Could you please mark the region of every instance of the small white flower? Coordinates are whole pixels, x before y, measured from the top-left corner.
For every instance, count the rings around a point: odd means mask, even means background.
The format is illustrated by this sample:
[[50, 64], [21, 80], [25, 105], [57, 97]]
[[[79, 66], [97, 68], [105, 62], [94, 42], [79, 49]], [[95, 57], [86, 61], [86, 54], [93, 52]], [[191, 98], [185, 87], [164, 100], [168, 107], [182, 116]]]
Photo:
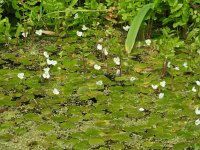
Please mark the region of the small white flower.
[[124, 26], [123, 25], [123, 29], [126, 31], [128, 31], [130, 28], [130, 26], [128, 25]]
[[45, 73], [48, 73], [50, 69], [48, 66], [47, 68], [45, 68], [43, 69]]
[[195, 81], [198, 86], [200, 86], [200, 81]]
[[145, 42], [149, 47], [151, 43], [151, 41], [152, 40], [149, 39], [145, 40]]
[[82, 35], [83, 37], [83, 32], [79, 31], [76, 32], [77, 36], [81, 37]]
[[139, 108], [139, 111], [143, 112], [145, 109], [143, 108]]
[[28, 32], [23, 32], [22, 35], [23, 37], [27, 37], [28, 36]]
[[103, 82], [104, 81], [100, 80], [96, 82], [96, 85], [100, 86], [103, 85]]
[[187, 63], [188, 62], [184, 62], [183, 65], [183, 67], [188, 68]]
[[88, 29], [85, 25], [84, 26], [83, 24], [82, 29], [84, 31]]
[[172, 67], [171, 66], [171, 62], [168, 62], [167, 65], [168, 68]]
[[151, 85], [154, 90], [156, 90], [158, 87], [158, 85], [152, 85], [154, 84]]
[[104, 42], [103, 41], [103, 38], [101, 38], [97, 41], [100, 43]]
[[199, 125], [200, 124], [200, 120], [198, 118], [195, 122], [195, 125]]
[[195, 89], [195, 85], [192, 89], [193, 92], [197, 92], [196, 87]]
[[45, 51], [43, 54], [46, 58], [49, 58], [49, 54]]
[[54, 67], [57, 63], [57, 61], [56, 60], [52, 60], [52, 64]]
[[98, 70], [102, 69], [100, 68], [102, 67], [96, 64], [94, 65], [94, 69]]
[[195, 114], [198, 115], [200, 115], [200, 109], [199, 111], [198, 106], [195, 110]]
[[114, 64], [120, 65], [120, 58], [118, 57], [116, 57], [112, 60], [116, 63]]
[[47, 59], [47, 64], [49, 65], [53, 65], [54, 67], [57, 63], [57, 61], [55, 60], [51, 60]]
[[18, 76], [18, 78], [23, 79], [24, 77], [24, 73], [20, 73], [16, 76]]
[[43, 76], [43, 78], [49, 79], [50, 77], [50, 76], [49, 72], [44, 72], [42, 76]]
[[177, 70], [180, 70], [178, 66], [177, 66], [173, 69]]
[[35, 33], [40, 36], [42, 35], [42, 30], [40, 29], [41, 30], [36, 30], [36, 32]]
[[103, 48], [101, 44], [98, 44], [97, 47], [98, 50], [102, 50]]
[[164, 97], [164, 93], [159, 93], [159, 99], [162, 99]]
[[77, 12], [74, 16], [74, 19], [78, 19], [79, 17]]
[[58, 89], [54, 88], [52, 92], [54, 93], [52, 94], [58, 95], [60, 92], [59, 93]]
[[119, 76], [120, 74], [120, 69], [117, 69], [116, 74], [116, 76]]
[[106, 48], [103, 48], [104, 55], [106, 55], [107, 57], [108, 53], [108, 52]]
[[136, 80], [136, 78], [135, 77], [131, 77], [130, 80], [132, 82]]
[[160, 85], [163, 87], [165, 87], [166, 83], [167, 82], [163, 81], [159, 83], [161, 84]]

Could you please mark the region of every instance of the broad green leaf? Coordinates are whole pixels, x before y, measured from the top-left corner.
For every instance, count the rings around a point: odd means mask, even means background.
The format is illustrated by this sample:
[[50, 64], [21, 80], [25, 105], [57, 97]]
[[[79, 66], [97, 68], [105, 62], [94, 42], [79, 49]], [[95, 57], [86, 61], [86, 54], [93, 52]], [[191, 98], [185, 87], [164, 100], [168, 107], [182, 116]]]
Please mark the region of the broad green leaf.
[[138, 13], [134, 18], [131, 24], [131, 26], [126, 39], [125, 44], [125, 51], [129, 54], [130, 54], [135, 43], [135, 42], [137, 35], [138, 32], [142, 22], [144, 19], [144, 18], [149, 10], [152, 8], [153, 8], [153, 3], [151, 3], [146, 5], [145, 5], [140, 9]]

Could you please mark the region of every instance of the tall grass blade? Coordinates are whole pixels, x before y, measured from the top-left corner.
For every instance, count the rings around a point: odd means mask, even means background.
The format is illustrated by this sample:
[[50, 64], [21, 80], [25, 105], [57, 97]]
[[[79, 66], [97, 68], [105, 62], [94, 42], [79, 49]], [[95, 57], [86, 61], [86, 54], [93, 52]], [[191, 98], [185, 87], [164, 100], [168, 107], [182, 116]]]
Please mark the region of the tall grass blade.
[[128, 33], [127, 36], [125, 43], [125, 50], [129, 55], [132, 51], [132, 49], [135, 43], [135, 38], [136, 40], [137, 34], [138, 32], [142, 22], [144, 19], [144, 18], [149, 10], [152, 8], [153, 8], [153, 3], [151, 3], [146, 5], [145, 5], [140, 9], [138, 13], [134, 18], [132, 22]]

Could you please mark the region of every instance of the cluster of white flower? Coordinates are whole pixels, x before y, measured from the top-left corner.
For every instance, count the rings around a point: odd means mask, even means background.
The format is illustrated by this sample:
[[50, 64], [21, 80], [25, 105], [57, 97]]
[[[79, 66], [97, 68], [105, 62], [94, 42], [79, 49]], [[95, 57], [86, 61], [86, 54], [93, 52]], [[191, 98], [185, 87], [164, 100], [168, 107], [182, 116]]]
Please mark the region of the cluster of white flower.
[[[41, 36], [43, 31], [40, 29], [41, 30], [36, 30], [35, 33], [36, 34], [40, 36]], [[28, 32], [23, 32], [22, 35], [24, 38], [28, 37]]]
[[[97, 44], [97, 50], [102, 51], [103, 51], [104, 55], [106, 55], [107, 57], [108, 53], [106, 46], [104, 49], [103, 46], [101, 44]], [[103, 40], [104, 39], [100, 39], [99, 42], [102, 42]]]
[[[185, 68], [188, 68], [188, 64], [189, 63], [185, 62], [181, 65]], [[179, 71], [180, 69], [180, 67], [176, 65], [174, 68], [175, 70]], [[167, 62], [167, 67], [170, 68], [171, 68], [171, 62], [169, 62], [171, 61]]]
[[[198, 107], [195, 109], [195, 114], [198, 115], [200, 115], [200, 111]], [[199, 125], [200, 124], [200, 120], [198, 118], [195, 122], [195, 125]]]
[[50, 77], [49, 70], [51, 69], [48, 67], [43, 69], [44, 71], [43, 76], [42, 74], [43, 78], [49, 79]]
[[[57, 61], [55, 60], [50, 60], [49, 58], [49, 54], [45, 51], [43, 54], [46, 59], [47, 59], [47, 64], [49, 65], [53, 65], [54, 67], [57, 63]], [[43, 75], [42, 73], [43, 78], [49, 79], [50, 77], [50, 73], [49, 75], [50, 68], [48, 67], [43, 69], [44, 71]], [[58, 89], [55, 88], [52, 90], [53, 94], [58, 95], [59, 93]]]
[[[153, 85], [152, 83], [151, 87], [155, 90], [158, 89], [159, 86], [160, 85], [160, 86], [164, 88], [166, 85], [166, 81], [161, 81], [159, 84], [159, 85]], [[159, 93], [158, 97], [160, 98], [158, 99], [162, 99], [164, 97], [164, 93]]]
[[[192, 92], [197, 92], [197, 90], [195, 86], [192, 87]], [[196, 81], [197, 86], [200, 86], [200, 81], [196, 80], [195, 83]]]
[[88, 30], [88, 26], [87, 28], [86, 25], [82, 25], [82, 30], [82, 31], [79, 31], [76, 32], [77, 36], [82, 37], [83, 36], [83, 32], [81, 32], [84, 31]]

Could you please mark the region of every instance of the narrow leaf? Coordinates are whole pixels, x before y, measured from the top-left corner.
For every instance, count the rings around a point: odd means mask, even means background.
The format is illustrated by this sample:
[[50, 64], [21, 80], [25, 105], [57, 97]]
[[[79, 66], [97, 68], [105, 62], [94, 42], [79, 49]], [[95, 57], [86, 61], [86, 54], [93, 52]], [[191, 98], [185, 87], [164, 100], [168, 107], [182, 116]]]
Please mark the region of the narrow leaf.
[[144, 18], [149, 10], [152, 8], [153, 8], [153, 3], [152, 3], [145, 5], [140, 9], [138, 13], [134, 18], [131, 24], [130, 30], [129, 31], [127, 35], [127, 37], [125, 43], [125, 51], [129, 54], [130, 54], [135, 43], [135, 38], [136, 40], [137, 34], [138, 32], [142, 22], [144, 19]]

